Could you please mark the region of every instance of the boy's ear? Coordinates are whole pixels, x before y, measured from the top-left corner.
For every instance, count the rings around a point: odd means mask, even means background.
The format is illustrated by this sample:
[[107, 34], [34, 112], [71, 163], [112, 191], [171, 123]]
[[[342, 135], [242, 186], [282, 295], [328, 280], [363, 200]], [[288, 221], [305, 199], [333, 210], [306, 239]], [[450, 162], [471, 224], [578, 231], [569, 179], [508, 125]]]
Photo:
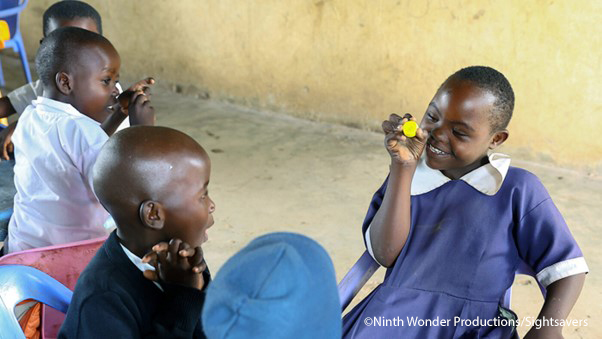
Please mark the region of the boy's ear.
[[495, 133], [492, 138], [489, 147], [490, 151], [496, 148], [505, 142], [508, 138], [509, 134], [508, 130], [504, 129]]
[[58, 72], [55, 76], [55, 83], [60, 93], [64, 95], [68, 95], [71, 93], [73, 86], [73, 78], [68, 73], [64, 72]]
[[165, 212], [163, 206], [159, 203], [155, 201], [148, 200], [141, 203], [139, 210], [139, 216], [140, 220], [144, 226], [148, 227], [155, 230], [159, 230], [163, 228], [165, 220]]

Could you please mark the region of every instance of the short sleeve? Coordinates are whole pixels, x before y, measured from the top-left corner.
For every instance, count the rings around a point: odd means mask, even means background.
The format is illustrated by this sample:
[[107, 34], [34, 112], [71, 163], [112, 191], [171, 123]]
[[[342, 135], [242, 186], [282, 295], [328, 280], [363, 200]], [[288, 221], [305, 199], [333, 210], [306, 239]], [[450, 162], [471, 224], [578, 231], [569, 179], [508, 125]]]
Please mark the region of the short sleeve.
[[519, 254], [523, 261], [533, 269], [539, 282], [545, 287], [560, 279], [576, 274], [588, 272], [588, 268], [582, 253], [562, 216], [549, 196], [529, 210], [521, 219], [518, 226], [517, 241]]
[[40, 80], [29, 83], [16, 89], [13, 91], [7, 94], [11, 104], [15, 109], [16, 112], [20, 115], [24, 112], [25, 108], [30, 105], [32, 101], [36, 99], [40, 95], [42, 95], [42, 84]]

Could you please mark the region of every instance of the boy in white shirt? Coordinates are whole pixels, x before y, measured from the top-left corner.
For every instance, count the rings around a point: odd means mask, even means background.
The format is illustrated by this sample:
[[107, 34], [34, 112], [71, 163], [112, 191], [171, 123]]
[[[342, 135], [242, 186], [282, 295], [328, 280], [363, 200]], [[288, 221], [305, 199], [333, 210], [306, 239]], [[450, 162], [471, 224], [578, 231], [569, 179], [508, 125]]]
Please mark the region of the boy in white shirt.
[[[59, 1], [50, 6], [43, 14], [43, 36], [45, 37], [57, 28], [66, 27], [77, 27], [91, 31], [102, 35], [102, 21], [100, 15], [93, 7], [86, 3], [81, 1]], [[40, 80], [36, 80], [12, 91], [5, 97], [0, 98], [0, 118], [9, 116], [16, 113], [20, 115], [24, 112], [25, 108], [30, 105], [33, 100], [42, 95], [43, 89], [43, 85]], [[9, 160], [9, 153], [13, 151], [12, 136], [16, 127], [17, 121], [15, 121], [6, 128], [0, 131], [0, 161], [5, 160]], [[119, 126], [117, 130], [129, 127], [129, 120], [125, 119]], [[139, 83], [152, 84], [152, 79], [148, 78]], [[119, 92], [123, 91], [118, 83], [116, 86]]]
[[148, 98], [140, 87], [130, 89], [118, 97], [117, 85], [121, 58], [110, 42], [99, 34], [76, 27], [58, 28], [44, 39], [36, 57], [36, 68], [44, 87], [43, 96], [32, 102], [23, 113], [13, 136], [15, 148], [15, 185], [17, 190], [14, 206], [14, 213], [9, 224], [8, 253], [33, 248], [84, 240], [107, 234], [102, 224], [109, 217], [93, 193], [91, 171], [100, 149], [123, 120], [129, 115], [131, 125], [154, 125], [154, 112]]

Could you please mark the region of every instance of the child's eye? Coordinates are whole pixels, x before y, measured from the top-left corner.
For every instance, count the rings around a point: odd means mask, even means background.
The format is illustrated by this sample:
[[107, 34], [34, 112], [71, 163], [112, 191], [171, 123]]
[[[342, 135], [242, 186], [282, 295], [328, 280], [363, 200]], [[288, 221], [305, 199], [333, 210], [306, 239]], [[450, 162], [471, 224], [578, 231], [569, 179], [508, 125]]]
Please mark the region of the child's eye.
[[468, 135], [464, 133], [454, 129], [453, 132], [456, 136], [463, 137], [467, 137]]
[[105, 79], [101, 80], [101, 81], [103, 84], [108, 86], [110, 84], [111, 80], [112, 79], [109, 78]]
[[431, 122], [435, 122], [439, 120], [432, 114], [427, 112], [427, 116], [428, 120], [433, 121]]

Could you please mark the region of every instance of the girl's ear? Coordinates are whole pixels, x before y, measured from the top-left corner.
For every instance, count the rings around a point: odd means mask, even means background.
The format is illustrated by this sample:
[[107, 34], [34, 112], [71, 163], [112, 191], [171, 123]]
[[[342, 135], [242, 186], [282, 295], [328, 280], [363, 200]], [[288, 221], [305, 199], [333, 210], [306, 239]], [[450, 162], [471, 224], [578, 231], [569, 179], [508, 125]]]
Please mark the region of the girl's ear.
[[73, 78], [68, 73], [64, 72], [58, 72], [55, 76], [55, 83], [57, 88], [60, 93], [64, 95], [68, 95], [71, 93], [73, 86]]
[[508, 130], [504, 129], [495, 133], [492, 138], [488, 149], [492, 150], [496, 148], [502, 144], [506, 141], [509, 135], [509, 134]]
[[144, 226], [155, 230], [159, 230], [163, 228], [165, 220], [165, 212], [163, 207], [159, 202], [148, 200], [141, 203], [139, 210], [139, 216], [140, 220]]

